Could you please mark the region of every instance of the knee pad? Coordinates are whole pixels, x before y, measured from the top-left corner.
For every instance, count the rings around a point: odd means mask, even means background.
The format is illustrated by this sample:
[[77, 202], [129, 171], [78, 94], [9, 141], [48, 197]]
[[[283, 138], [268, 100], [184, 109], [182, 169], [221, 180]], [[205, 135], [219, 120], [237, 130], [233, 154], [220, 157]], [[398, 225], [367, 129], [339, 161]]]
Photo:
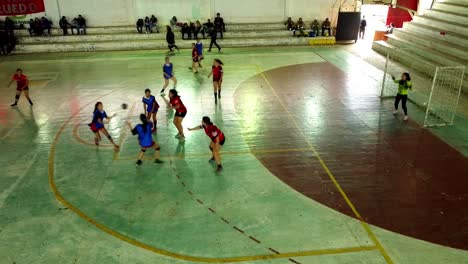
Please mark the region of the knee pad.
[[142, 152], [146, 152], [146, 149], [141, 149]]
[[154, 150], [160, 151], [160, 147], [158, 147]]
[[16, 95], [15, 98], [17, 101], [20, 97], [20, 95]]

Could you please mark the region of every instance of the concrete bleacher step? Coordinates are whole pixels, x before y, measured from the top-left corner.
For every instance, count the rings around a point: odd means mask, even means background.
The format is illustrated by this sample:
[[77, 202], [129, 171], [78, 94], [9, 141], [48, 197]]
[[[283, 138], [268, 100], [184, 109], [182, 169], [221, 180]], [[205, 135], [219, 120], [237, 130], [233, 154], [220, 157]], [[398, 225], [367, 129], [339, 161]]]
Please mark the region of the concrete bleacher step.
[[447, 3], [439, 2], [437, 2], [433, 5], [432, 10], [437, 10], [444, 11], [453, 12], [465, 15], [468, 15], [468, 4], [464, 5]]
[[[72, 35], [64, 36], [60, 35], [56, 36], [40, 37], [18, 37], [18, 42], [21, 44], [52, 43], [61, 43], [84, 42], [114, 41], [122, 41], [145, 40], [165, 40], [167, 34], [159, 33], [145, 34], [140, 34], [136, 32], [131, 33], [93, 35], [92, 34], [84, 35]], [[224, 32], [224, 38], [253, 38], [276, 37], [292, 37], [293, 33], [286, 30], [276, 30], [272, 31], [240, 31]], [[181, 33], [176, 33], [176, 41], [182, 41]], [[189, 40], [193, 42], [195, 40]], [[199, 36], [202, 37], [201, 33]]]
[[436, 18], [442, 20], [456, 23], [463, 24], [466, 26], [464, 27], [468, 26], [468, 15], [463, 14], [456, 12], [455, 12], [433, 9], [429, 10], [426, 10], [423, 16]]
[[468, 57], [468, 47], [460, 46], [458, 42], [456, 44], [445, 41], [444, 36], [439, 34], [434, 36], [422, 34], [414, 31], [410, 31], [406, 29], [396, 29], [393, 31], [393, 35], [398, 37], [404, 39], [409, 42], [417, 43], [427, 48], [432, 48], [436, 50], [441, 52], [448, 53], [449, 55], [463, 59]]
[[409, 41], [398, 36], [392, 34], [388, 36], [387, 42], [401, 49], [407, 49], [416, 54], [423, 57], [437, 65], [448, 66], [461, 66], [468, 65], [468, 61], [464, 59], [453, 56], [444, 52], [439, 51], [431, 47], [426, 47], [422, 45], [418, 42]]
[[[403, 65], [413, 65], [412, 70], [418, 71], [420, 73], [430, 77], [434, 76], [435, 71], [437, 66], [441, 66], [432, 61], [409, 50], [405, 50], [391, 44], [385, 41], [375, 41], [372, 45], [372, 49], [384, 55], [390, 54], [393, 60], [397, 61]], [[468, 77], [466, 74], [464, 80], [462, 87], [464, 93], [468, 94]]]
[[437, 2], [445, 3], [456, 4], [464, 5], [468, 5], [468, 1], [466, 0], [437, 0]]
[[[463, 43], [468, 43], [468, 36], [465, 36], [452, 31], [448, 31], [443, 29], [430, 26], [413, 21], [411, 22], [405, 22], [403, 25], [403, 29], [406, 30], [417, 33], [419, 33], [431, 38], [439, 38], [443, 40], [452, 44], [459, 45], [463, 45]], [[443, 31], [445, 35], [439, 33]]]
[[[102, 51], [136, 50], [142, 50], [167, 49], [167, 44], [165, 40], [139, 40], [137, 41], [111, 41], [89, 42], [58, 43], [44, 44], [20, 44], [16, 46], [15, 53], [35, 53], [58, 52], [67, 52]], [[282, 37], [283, 38], [235, 38], [218, 40], [219, 45], [222, 47], [247, 47], [270, 46], [287, 46], [308, 45], [309, 38], [296, 38], [290, 37], [286, 38]], [[181, 48], [191, 48], [191, 41], [180, 41], [175, 43]], [[209, 42], [204, 42], [205, 48], [208, 48]], [[321, 38], [335, 38], [333, 37], [318, 37]]]
[[[243, 24], [226, 24], [226, 29], [228, 32], [237, 31], [251, 31], [274, 30], [285, 30], [285, 26], [281, 23], [248, 23]], [[103, 34], [112, 34], [129, 33], [133, 33], [137, 32], [136, 26], [127, 25], [123, 26], [96, 27], [90, 27], [86, 29], [87, 33], [92, 35]], [[15, 32], [17, 36], [29, 36], [28, 30], [18, 30]], [[54, 28], [50, 31], [52, 35], [62, 35], [62, 30], [58, 28]], [[160, 33], [166, 33], [165, 27], [159, 26]], [[174, 32], [180, 32], [180, 27], [173, 28]], [[69, 30], [70, 35], [72, 30]]]
[[414, 16], [412, 21], [423, 24], [430, 25], [434, 27], [439, 28], [442, 30], [453, 31], [458, 33], [459, 34], [463, 35], [468, 36], [468, 27], [465, 25], [458, 23], [450, 22], [443, 20], [431, 17], [421, 16]]

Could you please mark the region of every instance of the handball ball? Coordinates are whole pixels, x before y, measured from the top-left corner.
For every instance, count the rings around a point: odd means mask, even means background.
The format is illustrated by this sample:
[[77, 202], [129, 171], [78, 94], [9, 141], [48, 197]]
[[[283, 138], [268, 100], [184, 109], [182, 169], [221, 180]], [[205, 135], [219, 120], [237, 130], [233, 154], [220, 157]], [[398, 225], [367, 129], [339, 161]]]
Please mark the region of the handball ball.
[[122, 109], [127, 109], [128, 107], [129, 106], [125, 103], [124, 103], [121, 105]]

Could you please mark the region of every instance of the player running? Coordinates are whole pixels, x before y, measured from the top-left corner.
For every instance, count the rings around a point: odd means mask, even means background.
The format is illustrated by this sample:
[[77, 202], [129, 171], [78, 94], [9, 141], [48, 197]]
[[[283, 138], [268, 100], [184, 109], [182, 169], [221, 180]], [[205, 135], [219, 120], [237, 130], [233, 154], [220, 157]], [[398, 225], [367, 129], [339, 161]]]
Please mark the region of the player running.
[[152, 133], [153, 123], [148, 120], [146, 114], [141, 114], [140, 117], [141, 124], [137, 124], [133, 129], [130, 121], [127, 121], [127, 124], [131, 131], [133, 135], [138, 135], [138, 140], [141, 148], [136, 165], [139, 166], [142, 164], [142, 160], [147, 149], [151, 148], [155, 150], [154, 159], [154, 164], [160, 164], [164, 163], [160, 158], [160, 146], [154, 141], [152, 137]]

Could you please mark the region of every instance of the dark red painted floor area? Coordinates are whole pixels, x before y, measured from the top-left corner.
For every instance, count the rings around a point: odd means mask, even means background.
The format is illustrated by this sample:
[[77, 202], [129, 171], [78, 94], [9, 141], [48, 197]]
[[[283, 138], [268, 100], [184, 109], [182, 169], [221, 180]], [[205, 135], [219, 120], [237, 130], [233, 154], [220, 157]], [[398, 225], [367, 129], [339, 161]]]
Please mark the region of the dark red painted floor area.
[[[256, 103], [253, 107], [251, 102], [242, 101], [236, 102], [239, 112], [252, 111], [257, 124], [256, 133], [247, 133], [246, 138], [252, 149], [295, 149], [308, 147], [305, 137], [312, 143], [364, 219], [374, 225], [409, 236], [439, 244], [467, 250], [468, 246], [468, 159], [425, 129], [413, 122], [404, 122], [392, 116], [391, 102], [380, 102], [377, 91], [358, 76], [348, 76], [330, 63], [315, 63], [278, 68], [264, 73], [272, 88], [261, 75], [253, 77], [241, 86], [236, 93], [236, 98], [250, 97]], [[313, 199], [350, 216], [354, 215], [314, 155], [312, 151], [296, 152], [259, 154], [257, 158], [274, 174], [293, 188]], [[275, 94], [279, 97], [300, 126], [299, 132], [287, 112], [283, 108]]]

